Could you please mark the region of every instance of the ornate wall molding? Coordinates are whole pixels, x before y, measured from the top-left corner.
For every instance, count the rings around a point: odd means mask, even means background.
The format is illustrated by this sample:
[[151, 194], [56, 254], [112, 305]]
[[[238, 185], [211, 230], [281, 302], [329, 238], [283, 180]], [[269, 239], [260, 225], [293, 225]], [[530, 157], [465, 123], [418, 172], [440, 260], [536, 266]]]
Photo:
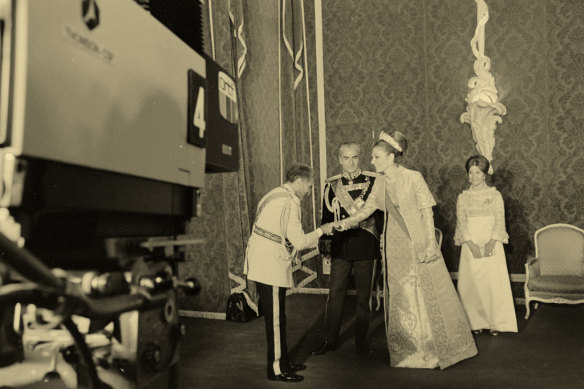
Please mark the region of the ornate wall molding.
[[474, 36], [471, 40], [470, 45], [475, 56], [474, 69], [476, 76], [471, 78], [468, 83], [470, 89], [465, 99], [467, 103], [466, 112], [460, 116], [460, 122], [470, 124], [477, 151], [492, 163], [488, 173], [493, 174], [492, 159], [493, 151], [495, 144], [495, 134], [496, 124], [502, 122], [502, 115], [506, 114], [506, 107], [498, 101], [498, 91], [495, 85], [494, 77], [490, 72], [490, 58], [484, 55], [484, 45], [485, 25], [489, 18], [488, 7], [484, 0], [475, 0], [477, 7], [477, 25]]

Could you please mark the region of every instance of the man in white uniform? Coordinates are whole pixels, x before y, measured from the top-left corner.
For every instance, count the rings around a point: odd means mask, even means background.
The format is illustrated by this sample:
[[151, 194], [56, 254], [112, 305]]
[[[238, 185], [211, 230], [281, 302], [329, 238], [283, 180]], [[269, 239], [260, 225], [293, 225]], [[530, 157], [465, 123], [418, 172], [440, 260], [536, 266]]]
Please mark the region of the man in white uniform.
[[300, 201], [311, 191], [314, 179], [312, 169], [304, 164], [298, 164], [289, 168], [286, 173], [286, 183], [272, 190], [261, 199], [257, 209], [256, 218], [246, 251], [244, 271], [248, 279], [256, 282], [265, 321], [268, 349], [268, 359], [267, 374], [269, 379], [287, 382], [300, 382], [304, 378], [295, 372], [306, 369], [305, 365], [290, 363], [287, 353], [285, 303], [286, 289], [293, 286], [292, 261], [299, 250], [317, 246], [319, 238], [324, 234], [331, 234], [333, 227], [333, 223], [326, 224], [307, 234], [302, 230]]

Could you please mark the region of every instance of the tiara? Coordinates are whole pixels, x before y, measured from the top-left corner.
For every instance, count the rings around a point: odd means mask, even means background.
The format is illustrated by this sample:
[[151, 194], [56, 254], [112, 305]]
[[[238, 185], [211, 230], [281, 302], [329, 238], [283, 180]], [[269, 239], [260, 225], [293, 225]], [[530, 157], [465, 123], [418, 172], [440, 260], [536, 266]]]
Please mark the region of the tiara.
[[388, 134], [383, 131], [382, 131], [379, 136], [379, 139], [384, 141], [388, 143], [395, 149], [400, 152], [402, 152], [403, 151], [399, 144]]

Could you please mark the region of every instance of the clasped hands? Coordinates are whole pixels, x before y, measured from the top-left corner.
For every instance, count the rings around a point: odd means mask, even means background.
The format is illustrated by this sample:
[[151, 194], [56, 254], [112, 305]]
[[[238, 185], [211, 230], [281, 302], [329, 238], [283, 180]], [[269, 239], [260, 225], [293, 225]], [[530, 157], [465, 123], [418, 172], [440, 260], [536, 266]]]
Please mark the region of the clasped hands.
[[485, 245], [484, 252], [484, 256], [481, 253], [480, 247], [478, 245], [471, 241], [467, 241], [466, 243], [470, 250], [474, 258], [476, 259], [484, 257], [485, 256], [493, 256], [496, 241], [492, 239]]
[[327, 223], [320, 226], [320, 228], [323, 232], [323, 233], [327, 235], [331, 235], [335, 229], [338, 230], [342, 230], [341, 222], [329, 222], [331, 223]]

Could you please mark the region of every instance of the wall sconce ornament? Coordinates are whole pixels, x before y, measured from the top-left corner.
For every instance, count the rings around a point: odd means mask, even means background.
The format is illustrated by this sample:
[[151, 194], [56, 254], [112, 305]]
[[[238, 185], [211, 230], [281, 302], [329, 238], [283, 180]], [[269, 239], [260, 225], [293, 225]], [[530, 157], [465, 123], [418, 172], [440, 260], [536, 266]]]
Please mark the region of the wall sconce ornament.
[[[474, 65], [474, 71], [476, 75], [469, 80], [468, 85], [470, 89], [465, 99], [467, 103], [466, 112], [460, 116], [460, 122], [470, 124], [477, 151], [491, 162], [493, 150], [495, 145], [495, 134], [496, 124], [502, 122], [502, 115], [506, 114], [506, 107], [498, 101], [498, 91], [495, 85], [494, 77], [490, 72], [490, 58], [484, 55], [484, 37], [485, 25], [489, 18], [488, 7], [484, 0], [474, 0], [477, 4], [477, 26], [475, 30], [475, 34], [470, 43], [473, 53], [476, 58]], [[492, 163], [488, 173], [493, 174]]]

